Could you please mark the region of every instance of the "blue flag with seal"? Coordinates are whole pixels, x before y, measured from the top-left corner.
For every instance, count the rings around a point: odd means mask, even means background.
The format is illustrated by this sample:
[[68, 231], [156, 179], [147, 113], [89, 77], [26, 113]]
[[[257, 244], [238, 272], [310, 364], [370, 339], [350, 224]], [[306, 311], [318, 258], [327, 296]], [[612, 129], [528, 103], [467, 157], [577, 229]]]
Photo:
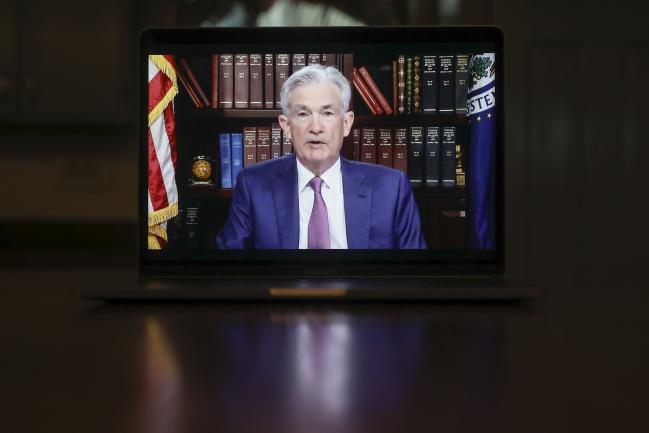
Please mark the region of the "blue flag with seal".
[[468, 238], [470, 247], [476, 249], [495, 249], [495, 162], [496, 154], [495, 145], [496, 123], [495, 70], [495, 53], [475, 54], [471, 59], [469, 71], [469, 86], [467, 98], [467, 106], [470, 128], [470, 148], [468, 154], [467, 179], [467, 189], [469, 201], [469, 217]]

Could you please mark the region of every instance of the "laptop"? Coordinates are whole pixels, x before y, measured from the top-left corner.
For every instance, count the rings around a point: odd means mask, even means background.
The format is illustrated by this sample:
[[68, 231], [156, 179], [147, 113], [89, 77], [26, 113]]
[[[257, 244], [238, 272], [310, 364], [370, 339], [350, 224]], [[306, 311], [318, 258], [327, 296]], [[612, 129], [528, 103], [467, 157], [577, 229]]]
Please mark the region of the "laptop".
[[[331, 27], [323, 28], [230, 28], [150, 29], [140, 33], [138, 133], [139, 153], [139, 275], [120, 275], [81, 290], [81, 296], [102, 299], [509, 299], [527, 299], [540, 295], [535, 287], [507, 282], [504, 272], [504, 117], [503, 34], [498, 27]], [[342, 83], [329, 78], [336, 76], [350, 84], [347, 97]], [[325, 81], [308, 81], [324, 72]], [[321, 182], [317, 188], [307, 179], [312, 176]]]

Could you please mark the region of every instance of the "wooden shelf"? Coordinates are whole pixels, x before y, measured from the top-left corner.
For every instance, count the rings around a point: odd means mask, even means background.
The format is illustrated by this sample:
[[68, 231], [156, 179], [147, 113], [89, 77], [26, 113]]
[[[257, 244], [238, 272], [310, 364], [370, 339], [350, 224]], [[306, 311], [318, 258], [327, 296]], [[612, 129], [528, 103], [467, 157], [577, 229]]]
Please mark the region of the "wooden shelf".
[[354, 127], [370, 126], [392, 128], [430, 125], [439, 126], [455, 126], [468, 124], [468, 117], [463, 115], [449, 114], [426, 115], [416, 114], [407, 114], [403, 115], [380, 115], [376, 116], [370, 115], [356, 115], [354, 121]]
[[183, 112], [183, 115], [216, 118], [270, 118], [277, 120], [277, 117], [283, 112], [279, 109], [222, 109], [204, 108], [198, 109], [194, 108]]
[[187, 184], [182, 186], [183, 192], [193, 197], [206, 197], [227, 198], [231, 198], [232, 194], [232, 189], [226, 188], [228, 189], [221, 188], [215, 185]]
[[435, 187], [427, 186], [421, 185], [423, 186], [413, 186], [413, 191], [416, 197], [434, 198], [447, 199], [466, 199], [466, 188], [450, 187]]

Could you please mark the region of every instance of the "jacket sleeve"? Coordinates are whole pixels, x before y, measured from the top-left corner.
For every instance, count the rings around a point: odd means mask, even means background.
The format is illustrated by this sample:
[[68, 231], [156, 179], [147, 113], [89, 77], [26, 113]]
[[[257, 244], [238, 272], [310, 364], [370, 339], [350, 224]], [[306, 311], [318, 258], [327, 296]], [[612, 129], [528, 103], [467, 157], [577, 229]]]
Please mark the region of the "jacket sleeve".
[[399, 184], [395, 222], [395, 248], [400, 249], [426, 249], [427, 245], [422, 235], [419, 210], [410, 183], [404, 173], [400, 173]]
[[221, 232], [217, 235], [216, 244], [219, 249], [247, 249], [251, 248], [254, 238], [253, 225], [253, 216], [252, 203], [246, 181], [245, 170], [242, 170], [239, 174], [237, 179], [236, 186], [233, 190], [232, 201], [226, 222]]

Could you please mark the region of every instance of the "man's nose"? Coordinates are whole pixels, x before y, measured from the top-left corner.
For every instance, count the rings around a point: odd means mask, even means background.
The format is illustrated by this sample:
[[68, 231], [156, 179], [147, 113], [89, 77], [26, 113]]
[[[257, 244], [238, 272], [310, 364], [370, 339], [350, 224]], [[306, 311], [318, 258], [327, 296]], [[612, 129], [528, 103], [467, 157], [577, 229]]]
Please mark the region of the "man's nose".
[[319, 133], [323, 131], [323, 123], [321, 118], [320, 115], [316, 113], [311, 116], [311, 121], [309, 126], [310, 128], [310, 132], [315, 133]]

